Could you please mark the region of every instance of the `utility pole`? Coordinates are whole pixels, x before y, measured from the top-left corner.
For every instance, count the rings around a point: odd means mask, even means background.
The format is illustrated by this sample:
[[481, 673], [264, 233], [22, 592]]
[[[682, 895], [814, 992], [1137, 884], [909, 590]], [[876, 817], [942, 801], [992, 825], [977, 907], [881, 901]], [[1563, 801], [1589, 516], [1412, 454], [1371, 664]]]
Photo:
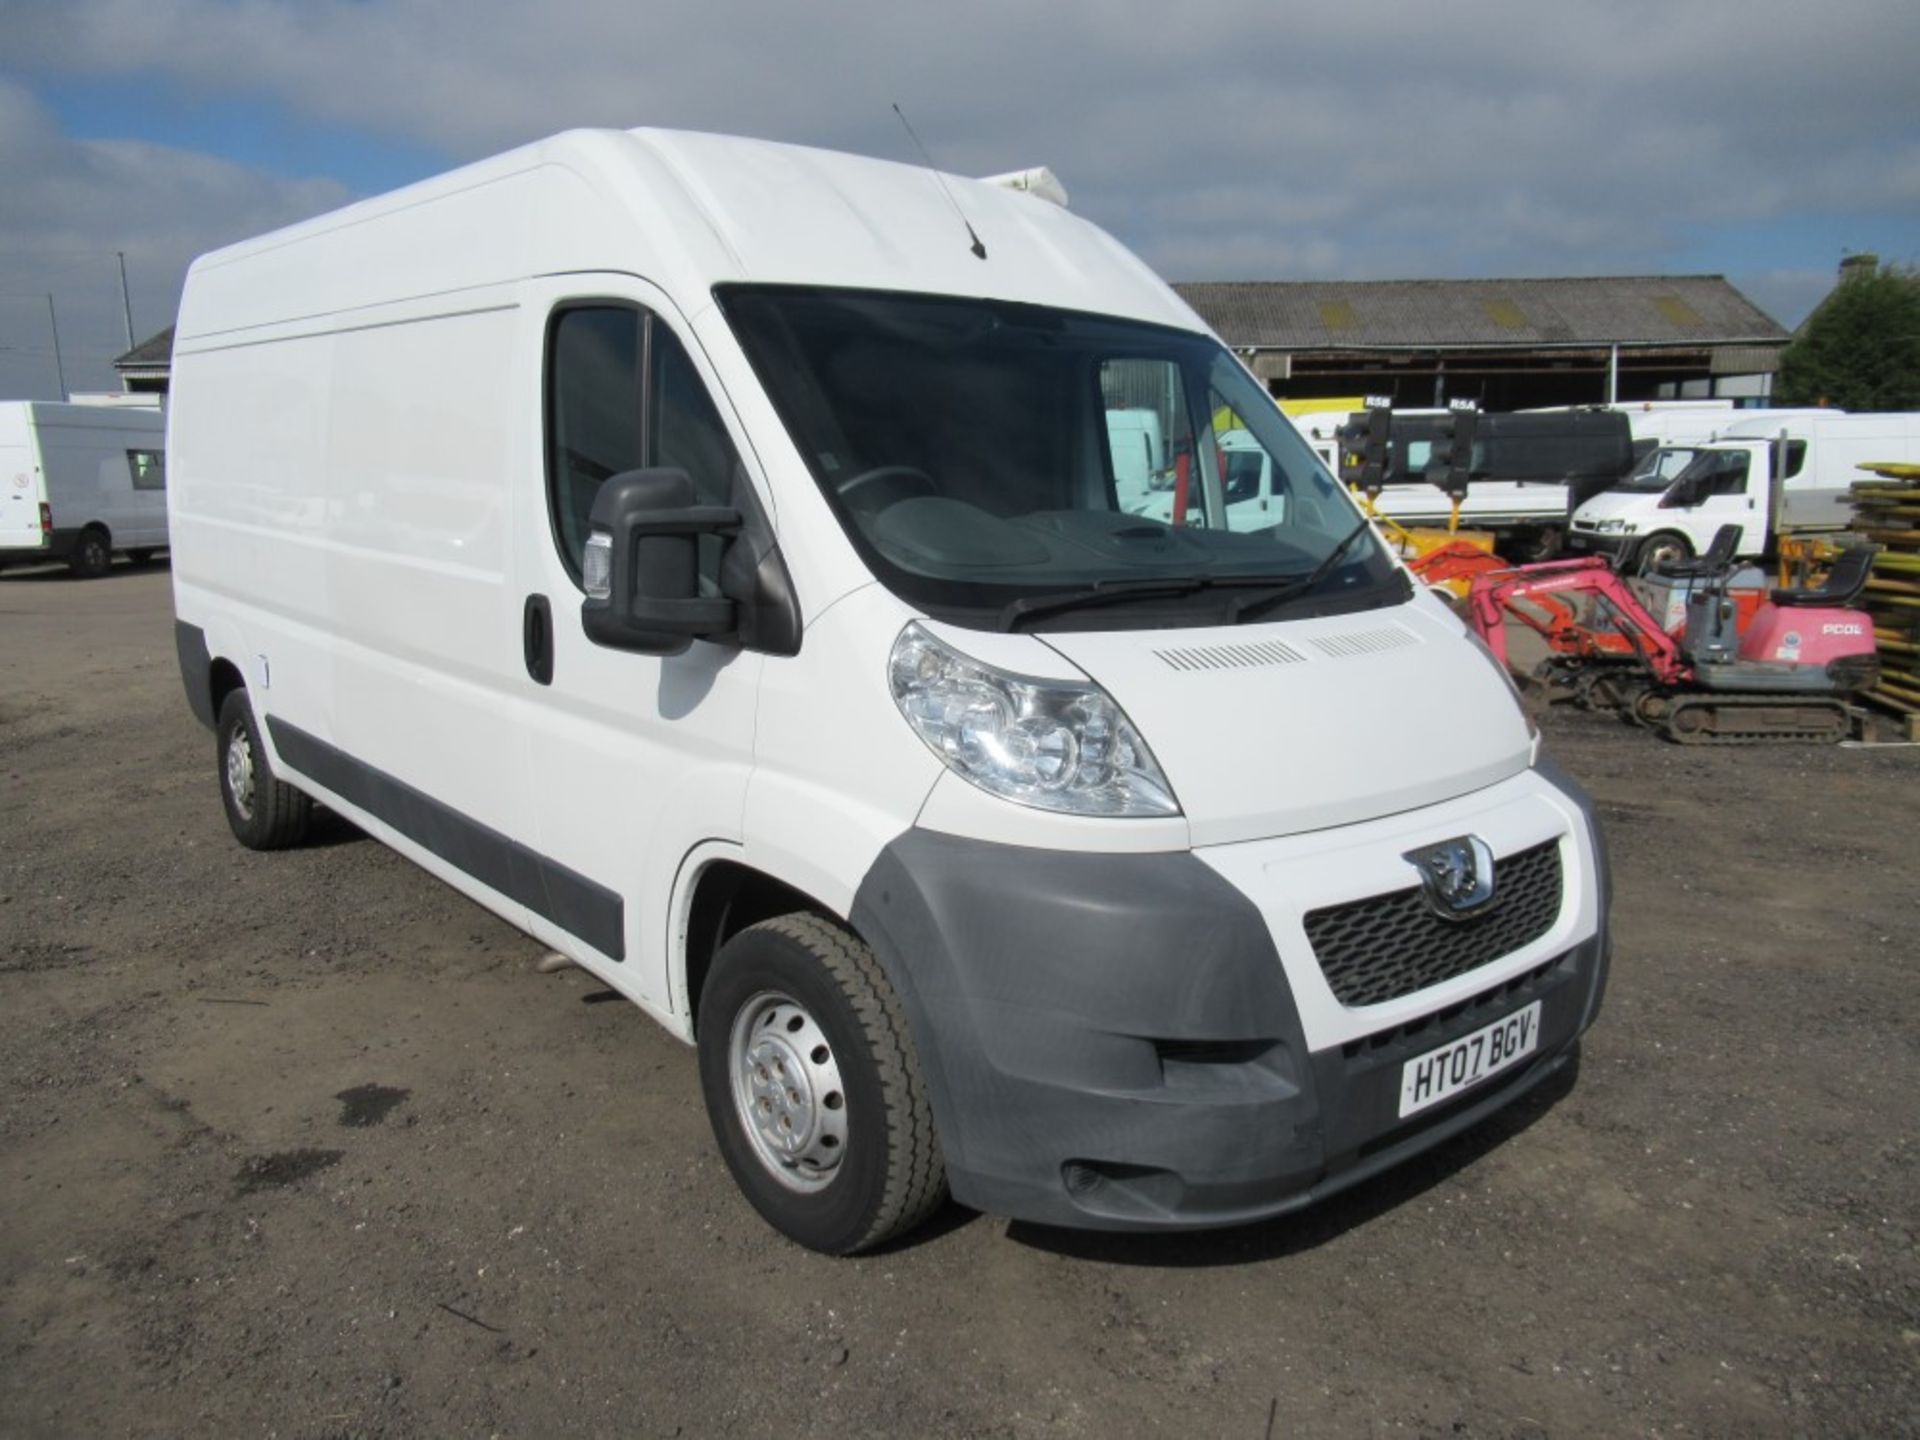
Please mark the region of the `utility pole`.
[[119, 266], [120, 283], [122, 292], [127, 347], [130, 352], [136, 345], [131, 317], [130, 302], [124, 252], [115, 251]]
[[64, 377], [64, 370], [60, 347], [55, 308], [53, 295], [49, 292], [46, 297], [48, 305], [53, 339], [53, 348], [59, 392], [58, 397], [63, 403], [67, 398], [67, 389]]

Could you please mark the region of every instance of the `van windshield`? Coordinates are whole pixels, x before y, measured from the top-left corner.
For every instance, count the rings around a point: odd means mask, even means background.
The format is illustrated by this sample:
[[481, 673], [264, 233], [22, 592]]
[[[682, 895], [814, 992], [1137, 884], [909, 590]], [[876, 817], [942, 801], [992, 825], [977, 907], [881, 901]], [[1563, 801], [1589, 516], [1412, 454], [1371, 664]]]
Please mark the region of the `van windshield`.
[[921, 295], [769, 286], [722, 286], [715, 292], [735, 335], [843, 527], [879, 579], [897, 594], [945, 620], [999, 628], [1129, 628], [1266, 618], [1280, 609], [1345, 610], [1399, 602], [1407, 594], [1404, 578], [1351, 500], [1243, 366], [1214, 340], [1197, 333], [1037, 306]]
[[1662, 493], [1701, 453], [1698, 447], [1658, 447], [1645, 455], [1632, 471], [1613, 487], [1617, 491], [1641, 493]]

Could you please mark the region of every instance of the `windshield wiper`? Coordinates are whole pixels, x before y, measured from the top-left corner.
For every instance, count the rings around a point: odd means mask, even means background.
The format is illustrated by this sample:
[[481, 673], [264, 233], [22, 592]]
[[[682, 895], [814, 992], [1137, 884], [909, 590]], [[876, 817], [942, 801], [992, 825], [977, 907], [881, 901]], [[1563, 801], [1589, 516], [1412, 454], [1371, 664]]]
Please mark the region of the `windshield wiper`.
[[1188, 575], [1102, 581], [1084, 589], [1022, 597], [1007, 604], [998, 614], [998, 629], [1014, 632], [1025, 619], [1154, 596], [1177, 597], [1216, 588], [1266, 588], [1285, 583], [1285, 577]]
[[1213, 575], [1164, 576], [1102, 581], [1084, 589], [1018, 598], [999, 611], [998, 629], [1016, 631], [1023, 621], [1041, 616], [1149, 597], [1176, 597], [1214, 589], [1252, 589], [1272, 591], [1267, 595], [1233, 597], [1227, 608], [1225, 623], [1234, 624], [1247, 615], [1310, 593], [1328, 576], [1360, 535], [1370, 527], [1371, 521], [1363, 517], [1355, 528], [1346, 534], [1312, 571], [1303, 576]]
[[1310, 573], [1270, 594], [1254, 597], [1235, 597], [1228, 605], [1227, 624], [1237, 624], [1244, 618], [1309, 594], [1332, 572], [1360, 535], [1371, 528], [1371, 517], [1364, 517], [1333, 548]]

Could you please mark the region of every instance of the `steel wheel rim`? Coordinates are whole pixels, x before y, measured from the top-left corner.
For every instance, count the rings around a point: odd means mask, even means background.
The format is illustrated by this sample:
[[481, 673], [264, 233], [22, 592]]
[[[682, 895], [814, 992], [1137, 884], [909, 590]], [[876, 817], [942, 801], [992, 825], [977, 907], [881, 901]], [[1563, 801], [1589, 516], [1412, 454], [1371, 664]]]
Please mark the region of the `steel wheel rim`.
[[819, 1191], [834, 1180], [845, 1153], [848, 1128], [844, 1085], [830, 1040], [810, 1012], [786, 994], [767, 991], [754, 995], [736, 1013], [729, 1040], [728, 1075], [735, 1110], [742, 1129], [764, 1169], [784, 1187], [802, 1193]]
[[228, 789], [236, 809], [243, 819], [251, 819], [254, 798], [255, 770], [250, 737], [244, 728], [237, 728], [228, 741], [225, 766]]

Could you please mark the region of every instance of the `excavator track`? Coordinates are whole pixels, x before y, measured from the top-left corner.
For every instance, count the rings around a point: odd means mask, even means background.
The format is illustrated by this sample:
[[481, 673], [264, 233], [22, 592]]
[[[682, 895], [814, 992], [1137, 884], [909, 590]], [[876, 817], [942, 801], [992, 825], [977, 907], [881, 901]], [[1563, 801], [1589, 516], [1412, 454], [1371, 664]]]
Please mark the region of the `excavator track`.
[[1756, 695], [1688, 694], [1663, 696], [1656, 715], [1642, 715], [1643, 719], [1670, 739], [1687, 745], [1751, 745], [1777, 743], [1835, 743], [1847, 738], [1854, 730], [1856, 711], [1839, 699], [1826, 697]]

